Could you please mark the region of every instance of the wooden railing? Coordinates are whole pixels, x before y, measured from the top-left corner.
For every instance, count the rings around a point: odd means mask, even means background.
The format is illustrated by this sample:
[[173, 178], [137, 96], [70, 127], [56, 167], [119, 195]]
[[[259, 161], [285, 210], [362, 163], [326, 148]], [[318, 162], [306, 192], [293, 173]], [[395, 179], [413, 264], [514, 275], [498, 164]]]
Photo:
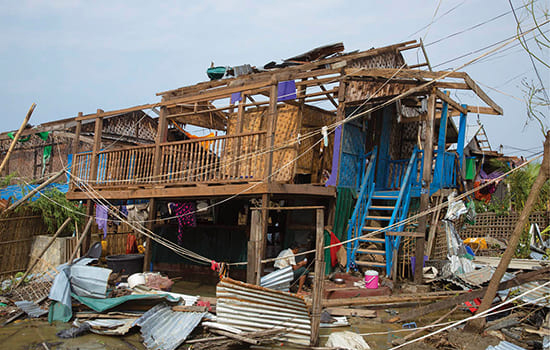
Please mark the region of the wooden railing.
[[265, 171], [265, 154], [261, 151], [265, 146], [265, 132], [256, 132], [237, 135], [228, 135], [160, 144], [160, 168], [156, 177], [154, 172], [155, 156], [155, 145], [139, 146], [113, 150], [105, 150], [98, 153], [98, 170], [96, 179], [90, 179], [92, 159], [92, 152], [76, 154], [73, 167], [73, 176], [77, 180], [98, 186], [136, 185], [169, 183], [186, 184], [223, 182], [261, 181], [264, 177]]

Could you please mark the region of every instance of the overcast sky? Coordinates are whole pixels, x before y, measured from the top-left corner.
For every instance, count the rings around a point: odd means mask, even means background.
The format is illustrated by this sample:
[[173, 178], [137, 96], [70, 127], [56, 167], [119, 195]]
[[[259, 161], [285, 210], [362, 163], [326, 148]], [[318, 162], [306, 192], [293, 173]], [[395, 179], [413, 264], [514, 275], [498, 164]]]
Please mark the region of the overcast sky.
[[[238, 65], [248, 63], [260, 67], [272, 60], [280, 60], [328, 43], [343, 42], [347, 51], [367, 49], [423, 37], [434, 71], [455, 68], [489, 50], [446, 62], [513, 36], [516, 32], [516, 24], [508, 0], [376, 1], [285, 1], [268, 2], [243, 0], [205, 1], [80, 1], [58, 0], [49, 1], [1, 0], [2, 8], [0, 15], [0, 66], [2, 80], [0, 90], [3, 113], [1, 131], [17, 129], [32, 102], [38, 103], [30, 123], [36, 124], [74, 116], [79, 112], [92, 113], [98, 108], [110, 110], [159, 101], [155, 93], [207, 80], [206, 71], [212, 60], [218, 65]], [[464, 68], [505, 111], [504, 117], [481, 116], [494, 150], [502, 143], [505, 153], [528, 155], [542, 149], [543, 136], [536, 122], [524, 126], [526, 119], [521, 80], [536, 81], [533, 67], [525, 51], [519, 46], [514, 46]], [[453, 97], [464, 103], [479, 105], [483, 104], [468, 91]], [[550, 80], [549, 70], [537, 64], [541, 78], [547, 87]], [[518, 12], [525, 31], [532, 26], [521, 8]], [[536, 6], [549, 7], [549, 0], [540, 0]], [[416, 64], [416, 55], [408, 55], [408, 64]], [[470, 114], [469, 124], [476, 124], [477, 115]], [[522, 6], [522, 1], [512, 0], [515, 9]], [[483, 22], [489, 22], [474, 29], [466, 29]], [[467, 30], [436, 43], [439, 39]]]

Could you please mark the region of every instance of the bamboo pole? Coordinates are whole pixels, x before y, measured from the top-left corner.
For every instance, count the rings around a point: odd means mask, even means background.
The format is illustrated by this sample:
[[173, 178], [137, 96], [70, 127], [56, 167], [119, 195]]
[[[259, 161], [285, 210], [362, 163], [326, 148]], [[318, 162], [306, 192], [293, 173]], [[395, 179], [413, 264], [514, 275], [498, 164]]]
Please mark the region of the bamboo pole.
[[56, 233], [52, 236], [50, 240], [46, 246], [36, 257], [24, 274], [15, 287], [16, 288], [20, 285], [36, 265], [40, 259], [54, 242], [56, 239], [61, 233], [69, 223], [71, 219], [69, 216], [65, 221], [59, 228]]
[[[510, 238], [506, 249], [491, 279], [486, 292], [478, 309], [477, 313], [483, 312], [489, 309], [496, 295], [500, 281], [504, 275], [512, 258], [515, 253], [518, 244], [525, 227], [529, 220], [529, 216], [539, 196], [540, 191], [550, 176], [550, 131], [548, 131], [544, 145], [544, 151], [542, 163], [539, 172], [532, 186], [524, 207], [517, 221], [512, 234]], [[471, 320], [467, 323], [465, 329], [473, 331], [481, 331], [485, 325], [485, 317]]]
[[14, 138], [11, 143], [9, 148], [1, 164], [0, 165], [0, 174], [1, 174], [8, 161], [15, 146], [18, 141], [20, 136], [27, 124], [37, 104], [33, 103], [29, 109], [25, 118]]
[[65, 170], [61, 170], [61, 171], [57, 173], [46, 181], [31, 191], [26, 195], [18, 201], [14, 203], [9, 207], [8, 206], [7, 211], [10, 211], [16, 208], [26, 201], [28, 199], [32, 197], [37, 193], [47, 186], [55, 181], [65, 173]]
[[91, 226], [93, 221], [93, 217], [90, 217], [80, 238], [76, 245], [72, 254], [68, 261], [69, 265], [72, 265], [75, 258], [80, 247], [90, 231], [91, 231]]

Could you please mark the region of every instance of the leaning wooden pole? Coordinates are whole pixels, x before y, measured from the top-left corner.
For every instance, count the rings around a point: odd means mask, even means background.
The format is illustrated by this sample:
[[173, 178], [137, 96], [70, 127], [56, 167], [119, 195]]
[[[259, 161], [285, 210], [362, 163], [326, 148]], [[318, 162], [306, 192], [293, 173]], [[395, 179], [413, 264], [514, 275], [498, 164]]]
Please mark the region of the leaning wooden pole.
[[81, 236], [74, 249], [71, 256], [68, 261], [69, 265], [72, 265], [75, 258], [79, 250], [79, 249], [83, 242], [86, 237], [91, 230], [92, 223], [94, 218], [90, 217]]
[[316, 209], [316, 238], [315, 273], [312, 299], [311, 320], [311, 329], [310, 346], [317, 346], [319, 339], [320, 321], [322, 309], [323, 284], [325, 268], [324, 251], [324, 211], [321, 209]]
[[31, 191], [29, 193], [19, 200], [11, 205], [11, 206], [7, 208], [8, 211], [16, 208], [47, 186], [55, 181], [63, 175], [64, 175], [65, 171], [64, 169], [62, 170], [51, 177], [45, 182], [40, 185]]
[[11, 143], [9, 148], [1, 164], [0, 165], [0, 174], [1, 174], [9, 159], [14, 148], [18, 141], [21, 134], [25, 128], [37, 104], [33, 103], [29, 109], [25, 118], [14, 138]]
[[69, 216], [65, 221], [59, 228], [55, 234], [53, 235], [48, 243], [43, 249], [35, 258], [26, 271], [15, 287], [16, 288], [21, 284], [36, 265], [40, 259], [54, 242], [56, 239], [66, 227], [72, 219]]
[[[501, 258], [498, 266], [490, 281], [482, 302], [476, 313], [480, 313], [489, 309], [496, 295], [498, 286], [507, 269], [510, 262], [515, 252], [520, 239], [525, 227], [528, 222], [530, 214], [539, 196], [540, 191], [545, 183], [550, 177], [550, 130], [546, 136], [543, 158], [539, 173], [530, 191], [524, 207], [516, 224], [505, 251]], [[473, 331], [481, 331], [485, 325], [485, 317], [468, 321], [466, 329]]]

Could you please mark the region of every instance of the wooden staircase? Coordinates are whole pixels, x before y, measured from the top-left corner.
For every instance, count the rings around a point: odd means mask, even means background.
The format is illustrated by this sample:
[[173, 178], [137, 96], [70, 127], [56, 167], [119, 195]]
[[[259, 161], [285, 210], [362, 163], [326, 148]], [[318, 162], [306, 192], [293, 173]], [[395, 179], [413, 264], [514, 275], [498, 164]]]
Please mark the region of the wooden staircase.
[[354, 240], [348, 243], [348, 267], [359, 266], [369, 268], [385, 268], [387, 276], [391, 274], [394, 257], [399, 249], [400, 236], [386, 235], [386, 232], [402, 231], [404, 225], [399, 223], [407, 217], [411, 194], [412, 178], [416, 175], [421, 153], [415, 149], [408, 163], [406, 171], [401, 178], [396, 181], [399, 185], [395, 190], [375, 190], [374, 177], [374, 171], [375, 157], [372, 158], [363, 179], [354, 211], [348, 225], [348, 240]]

